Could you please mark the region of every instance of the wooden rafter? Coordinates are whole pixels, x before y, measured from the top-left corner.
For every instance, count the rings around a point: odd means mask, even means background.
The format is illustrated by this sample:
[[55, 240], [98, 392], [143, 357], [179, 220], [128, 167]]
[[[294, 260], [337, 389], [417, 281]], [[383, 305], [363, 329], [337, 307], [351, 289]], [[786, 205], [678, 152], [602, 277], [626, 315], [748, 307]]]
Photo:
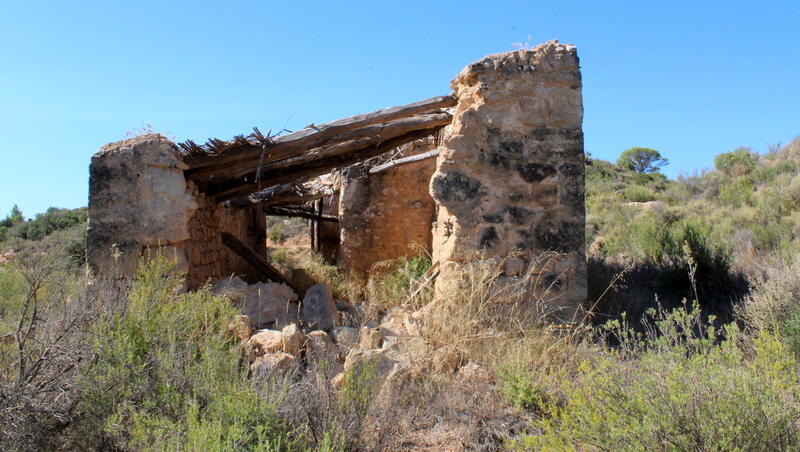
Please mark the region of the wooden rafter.
[[[296, 165], [285, 168], [274, 169], [260, 172], [261, 179], [264, 183], [272, 186], [294, 181], [327, 173], [334, 169], [350, 165], [371, 158], [389, 151], [403, 144], [435, 134], [449, 121], [449, 114], [447, 119], [440, 120], [445, 123], [429, 129], [418, 130], [398, 136], [350, 153], [321, 157], [301, 165]], [[217, 184], [206, 188], [205, 192], [210, 195], [215, 196], [217, 202], [222, 202], [238, 198], [259, 191], [262, 184], [253, 180], [236, 180]]]

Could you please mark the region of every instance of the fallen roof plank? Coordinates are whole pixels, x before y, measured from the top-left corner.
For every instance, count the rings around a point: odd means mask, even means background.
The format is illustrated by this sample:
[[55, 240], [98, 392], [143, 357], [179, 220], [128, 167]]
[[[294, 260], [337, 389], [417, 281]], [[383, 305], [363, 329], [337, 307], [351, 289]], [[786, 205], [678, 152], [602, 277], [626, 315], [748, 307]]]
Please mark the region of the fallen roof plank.
[[222, 231], [221, 236], [222, 242], [230, 249], [239, 256], [246, 261], [263, 276], [272, 281], [285, 284], [298, 293], [297, 288], [292, 285], [289, 281], [262, 256], [243, 243], [237, 238], [228, 232]]
[[195, 181], [201, 190], [207, 191], [210, 186], [235, 180], [254, 181], [259, 173], [263, 174], [265, 170], [281, 168], [298, 165], [319, 159], [368, 147], [375, 144], [413, 131], [434, 128], [451, 123], [452, 117], [446, 113], [423, 114], [399, 119], [386, 123], [376, 124], [353, 130], [345, 131], [333, 137], [327, 138], [322, 147], [311, 148], [307, 147], [298, 148], [296, 143], [291, 146], [270, 145], [262, 156], [261, 149], [248, 159], [217, 166], [185, 171], [187, 179]]
[[379, 165], [369, 169], [369, 174], [374, 174], [391, 168], [396, 166], [410, 163], [419, 161], [438, 156], [441, 153], [440, 149], [435, 149], [433, 150], [419, 154], [394, 160], [381, 165]]
[[[453, 95], [435, 97], [403, 106], [398, 106], [346, 118], [320, 125], [312, 125], [300, 131], [272, 139], [267, 145], [270, 155], [280, 158], [291, 156], [293, 151], [308, 149], [323, 145], [327, 139], [348, 131], [372, 125], [395, 120], [454, 106], [457, 102]], [[261, 145], [255, 137], [251, 136], [246, 139], [240, 139], [227, 143], [231, 146], [222, 153], [199, 155], [191, 154], [185, 156], [184, 161], [189, 167], [188, 174], [201, 168], [212, 166], [226, 165], [243, 160], [259, 160], [261, 153]]]
[[[415, 131], [396, 137], [363, 149], [345, 154], [337, 155], [318, 159], [303, 165], [261, 172], [261, 180], [266, 182], [270, 185], [277, 185], [307, 177], [316, 176], [328, 172], [333, 169], [350, 165], [354, 163], [368, 159], [392, 150], [401, 145], [436, 133], [445, 125], [440, 125], [435, 128]], [[261, 185], [253, 180], [238, 180], [212, 186], [205, 190], [207, 194], [215, 196], [217, 202], [228, 201], [258, 191]]]

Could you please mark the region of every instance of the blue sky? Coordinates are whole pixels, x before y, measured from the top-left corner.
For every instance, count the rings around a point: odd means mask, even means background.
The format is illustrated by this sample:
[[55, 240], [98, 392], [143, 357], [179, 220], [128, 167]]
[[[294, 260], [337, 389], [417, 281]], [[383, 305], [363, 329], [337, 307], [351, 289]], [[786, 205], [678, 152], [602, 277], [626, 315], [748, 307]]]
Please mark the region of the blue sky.
[[0, 217], [17, 203], [28, 217], [51, 206], [70, 207], [86, 206], [89, 157], [101, 146], [146, 123], [176, 140], [232, 137], [258, 126], [262, 130], [292, 129], [450, 92], [449, 81], [467, 64], [490, 53], [512, 50], [515, 42], [541, 43], [552, 38], [578, 45], [584, 84], [586, 150], [596, 157], [614, 160], [626, 147], [643, 146], [659, 149], [672, 163], [664, 170], [670, 177], [713, 165], [713, 156], [744, 144], [762, 152], [771, 144], [787, 142], [800, 133], [800, 1], [651, 2], [489, 1], [189, 2], [0, 1]]

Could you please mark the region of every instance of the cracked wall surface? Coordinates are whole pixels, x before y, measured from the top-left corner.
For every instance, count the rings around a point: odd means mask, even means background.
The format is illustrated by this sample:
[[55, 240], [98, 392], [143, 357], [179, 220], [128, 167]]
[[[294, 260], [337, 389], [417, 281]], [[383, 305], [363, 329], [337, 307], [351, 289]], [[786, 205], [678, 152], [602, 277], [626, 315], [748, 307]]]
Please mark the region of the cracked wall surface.
[[240, 209], [226, 209], [200, 193], [185, 180], [183, 172], [186, 168], [180, 151], [173, 142], [158, 134], [149, 134], [106, 145], [93, 156], [90, 168], [89, 199], [89, 224], [87, 232], [87, 264], [89, 272], [94, 278], [119, 281], [128, 280], [135, 275], [138, 263], [143, 258], [159, 253], [176, 260], [176, 270], [187, 275], [187, 288], [197, 288], [211, 279], [237, 274], [252, 280], [249, 265], [222, 244], [220, 234], [222, 230], [230, 232], [253, 249], [264, 251], [265, 217], [257, 213], [256, 206]]
[[[466, 67], [451, 84], [458, 100], [452, 123], [445, 128], [442, 149], [430, 186], [430, 191], [439, 208], [433, 235], [433, 258], [441, 264], [443, 280], [455, 265], [479, 255], [492, 258], [513, 259], [504, 277], [518, 277], [525, 272], [536, 272], [548, 286], [547, 299], [553, 310], [563, 317], [572, 317], [586, 299], [586, 265], [584, 255], [584, 158], [582, 124], [583, 113], [579, 61], [574, 47], [553, 41], [529, 50], [522, 50], [489, 56]], [[537, 268], [530, 268], [547, 250], [560, 254]]]

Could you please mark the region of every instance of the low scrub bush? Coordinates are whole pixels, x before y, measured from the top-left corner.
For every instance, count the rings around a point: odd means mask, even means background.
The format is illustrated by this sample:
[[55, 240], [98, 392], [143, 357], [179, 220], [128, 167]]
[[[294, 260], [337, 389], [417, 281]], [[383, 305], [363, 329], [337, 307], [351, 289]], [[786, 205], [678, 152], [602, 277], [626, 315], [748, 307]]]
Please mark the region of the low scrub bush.
[[93, 431], [103, 434], [97, 441], [128, 449], [144, 450], [274, 450], [281, 442], [282, 438], [273, 403], [262, 398], [250, 386], [240, 347], [227, 328], [236, 314], [229, 302], [204, 290], [180, 294], [182, 279], [171, 274], [173, 264], [165, 258], [157, 257], [140, 267], [137, 279], [127, 298], [127, 306], [108, 321], [100, 323], [95, 332], [97, 361], [86, 373], [84, 398], [81, 405], [88, 439]]
[[641, 185], [630, 185], [624, 189], [624, 196], [627, 201], [634, 202], [645, 202], [652, 201], [656, 199], [655, 193], [648, 188]]
[[[405, 302], [414, 302], [419, 306], [430, 300], [432, 283], [424, 287], [419, 287], [428, 281], [424, 278], [431, 266], [431, 260], [427, 256], [421, 255], [410, 258], [404, 256], [393, 260], [382, 262], [373, 267], [367, 286], [367, 295], [371, 302], [379, 305], [383, 310], [394, 307]], [[416, 293], [413, 301], [409, 296]]]
[[526, 437], [524, 445], [534, 450], [682, 451], [687, 450], [729, 450], [752, 451], [795, 450], [800, 446], [797, 421], [800, 417], [800, 394], [794, 358], [773, 334], [763, 330], [751, 341], [730, 324], [723, 335], [709, 323], [702, 321], [696, 307], [652, 314], [655, 320], [649, 326], [650, 334], [636, 334], [620, 323], [612, 323], [607, 330], [617, 336], [621, 345], [616, 349], [607, 348], [582, 364], [576, 378], [565, 387], [566, 402], [548, 404], [545, 417], [535, 423], [541, 434]]

